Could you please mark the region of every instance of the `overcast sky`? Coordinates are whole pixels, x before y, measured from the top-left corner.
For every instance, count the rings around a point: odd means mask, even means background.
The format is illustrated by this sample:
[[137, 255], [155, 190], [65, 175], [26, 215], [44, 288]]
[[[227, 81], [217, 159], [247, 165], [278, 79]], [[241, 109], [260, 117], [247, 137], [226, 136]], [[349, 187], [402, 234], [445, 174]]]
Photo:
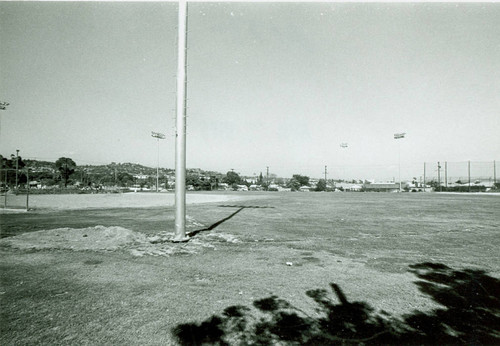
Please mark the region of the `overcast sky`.
[[[267, 171], [286, 177], [296, 173], [320, 178], [327, 164], [330, 179], [339, 176], [386, 179], [397, 176], [400, 151], [403, 175], [422, 175], [423, 161], [491, 161], [500, 159], [500, 3], [227, 3], [190, 3], [188, 9], [188, 78], [187, 167], [226, 172], [231, 169], [247, 175]], [[79, 164], [104, 164], [112, 162], [130, 162], [157, 166], [157, 144], [150, 131], [164, 132], [168, 137], [160, 142], [160, 166], [174, 169], [175, 129], [177, 2], [127, 2], [1, 2], [0, 101], [10, 102], [8, 109], [1, 112], [0, 154], [9, 155], [19, 149], [22, 157], [54, 161], [61, 156], [71, 157]], [[393, 134], [406, 131], [406, 138], [394, 141]], [[349, 148], [339, 147], [345, 141]]]

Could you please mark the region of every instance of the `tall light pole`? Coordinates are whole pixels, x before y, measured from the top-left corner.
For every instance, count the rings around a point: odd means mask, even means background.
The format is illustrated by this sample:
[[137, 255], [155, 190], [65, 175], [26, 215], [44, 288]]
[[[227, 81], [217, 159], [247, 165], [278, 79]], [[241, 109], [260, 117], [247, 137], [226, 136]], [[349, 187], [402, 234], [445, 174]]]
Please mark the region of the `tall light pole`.
[[176, 136], [175, 159], [175, 232], [173, 242], [183, 242], [189, 240], [185, 233], [186, 213], [186, 99], [187, 79], [186, 75], [187, 39], [187, 4], [186, 0], [179, 0], [178, 19], [178, 50], [177, 91], [176, 114]]
[[157, 155], [157, 163], [156, 182], [156, 192], [158, 192], [159, 178], [159, 140], [161, 139], [165, 139], [165, 134], [151, 131], [151, 135], [152, 137], [157, 139], [157, 144], [158, 142], [157, 148], [158, 146]]
[[[343, 149], [347, 149], [348, 147], [348, 143], [344, 142], [340, 144], [340, 148]], [[345, 165], [343, 161], [343, 173], [345, 179]], [[344, 155], [340, 155], [342, 156], [342, 161], [346, 160], [345, 159]]]
[[[398, 142], [398, 163], [399, 181], [399, 192], [402, 192], [401, 179], [401, 167], [400, 163], [401, 159], [400, 154], [400, 146]], [[394, 134], [394, 139], [401, 139], [405, 138], [406, 133], [398, 133]]]

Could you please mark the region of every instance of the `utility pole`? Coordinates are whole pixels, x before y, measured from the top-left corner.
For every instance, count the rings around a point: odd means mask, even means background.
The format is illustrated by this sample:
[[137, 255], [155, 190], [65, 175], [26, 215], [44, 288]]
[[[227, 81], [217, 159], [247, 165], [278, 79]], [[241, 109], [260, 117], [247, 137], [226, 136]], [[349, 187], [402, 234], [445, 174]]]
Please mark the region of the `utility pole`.
[[424, 161], [424, 165], [423, 180], [423, 191], [426, 192], [426, 164]]
[[447, 165], [447, 161], [445, 161], [445, 186], [446, 190], [448, 186], [448, 174]]
[[269, 166], [266, 166], [266, 178], [267, 188], [269, 188]]
[[178, 5], [178, 35], [177, 86], [176, 121], [175, 172], [176, 181], [175, 184], [175, 232], [173, 242], [184, 242], [190, 240], [186, 235], [185, 227], [186, 221], [186, 104], [187, 82], [186, 64], [187, 56], [187, 0], [179, 0]]
[[325, 192], [327, 188], [326, 184], [327, 186], [327, 166], [325, 165], [324, 175], [325, 179], [324, 177], [325, 181]]
[[159, 140], [161, 139], [165, 139], [165, 134], [151, 131], [151, 135], [152, 137], [157, 139], [157, 163], [156, 182], [156, 192], [158, 192], [159, 178]]
[[471, 181], [470, 166], [470, 159], [468, 162], [468, 192], [470, 192], [471, 188]]
[[439, 161], [438, 164], [438, 184], [440, 193], [442, 191], [441, 186], [441, 181], [440, 172], [441, 166]]

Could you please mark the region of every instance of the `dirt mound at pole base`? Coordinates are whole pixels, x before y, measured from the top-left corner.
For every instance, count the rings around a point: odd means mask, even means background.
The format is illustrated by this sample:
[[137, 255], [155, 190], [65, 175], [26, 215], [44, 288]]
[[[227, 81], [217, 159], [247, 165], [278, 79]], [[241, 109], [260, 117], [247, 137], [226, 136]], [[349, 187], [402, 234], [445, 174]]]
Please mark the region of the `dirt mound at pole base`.
[[149, 237], [141, 233], [118, 226], [105, 227], [101, 226], [82, 228], [61, 228], [24, 233], [18, 236], [1, 239], [0, 245], [22, 250], [53, 250], [57, 249], [79, 251], [104, 251], [125, 250], [135, 257], [150, 256], [169, 256], [177, 254], [195, 254], [205, 249], [215, 250], [215, 243], [236, 243], [240, 241], [230, 234], [216, 233], [199, 234], [186, 243], [178, 244], [170, 242], [174, 237], [174, 233], [168, 232], [162, 232], [156, 236]]
[[99, 226], [75, 229], [71, 228], [62, 228], [25, 233], [14, 237], [2, 239], [0, 243], [19, 249], [66, 249], [79, 251], [84, 250], [116, 250], [124, 246], [136, 243], [142, 243], [147, 242], [147, 237], [141, 233], [116, 226], [109, 227]]

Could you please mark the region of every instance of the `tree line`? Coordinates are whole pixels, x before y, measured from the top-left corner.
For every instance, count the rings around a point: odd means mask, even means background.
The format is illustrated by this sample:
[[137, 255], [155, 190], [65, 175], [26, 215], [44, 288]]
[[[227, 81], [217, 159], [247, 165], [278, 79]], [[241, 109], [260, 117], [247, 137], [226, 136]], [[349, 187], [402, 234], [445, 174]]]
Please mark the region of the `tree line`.
[[[80, 188], [97, 188], [105, 186], [149, 188], [156, 185], [156, 169], [154, 169], [136, 164], [119, 164], [113, 163], [101, 166], [78, 166], [73, 159], [66, 157], [61, 157], [54, 162], [31, 160], [24, 160], [21, 156], [12, 154], [8, 157], [0, 156], [0, 182], [8, 187], [15, 187], [17, 181], [18, 187], [26, 187], [28, 181], [37, 183], [43, 186], [58, 186], [67, 188], [76, 186]], [[310, 185], [310, 178], [304, 175], [294, 174], [289, 180], [275, 177], [271, 180], [264, 178], [262, 171], [257, 178], [250, 180], [231, 170], [223, 174], [216, 172], [207, 172], [197, 169], [188, 169], [186, 176], [186, 185], [195, 190], [217, 190], [223, 185], [235, 190], [244, 185], [249, 187], [253, 185], [262, 190], [277, 190], [277, 186], [289, 188], [293, 191], [298, 191], [301, 187]], [[172, 178], [174, 171], [167, 169], [161, 169], [159, 177], [160, 188], [172, 188], [175, 183]], [[314, 191], [327, 191], [327, 185], [325, 179], [320, 179], [316, 185]]]
[[39, 171], [28, 170], [30, 167], [30, 160], [23, 160], [21, 156], [12, 154], [11, 153], [10, 158], [0, 155], [0, 169], [1, 173], [0, 180], [3, 185], [12, 186], [12, 187], [25, 186], [28, 182], [28, 181], [48, 179], [55, 183], [60, 183], [66, 187], [70, 181], [71, 175], [75, 172], [76, 164], [71, 158], [61, 157], [53, 164], [53, 170]]

